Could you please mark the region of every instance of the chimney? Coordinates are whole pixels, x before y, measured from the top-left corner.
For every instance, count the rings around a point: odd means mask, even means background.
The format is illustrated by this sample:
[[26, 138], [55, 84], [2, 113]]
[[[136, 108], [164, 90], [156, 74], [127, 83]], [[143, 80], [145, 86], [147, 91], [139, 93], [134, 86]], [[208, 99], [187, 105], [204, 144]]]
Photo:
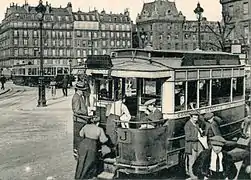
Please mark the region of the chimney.
[[30, 7], [29, 9], [29, 5], [25, 0], [24, 8], [27, 13], [29, 13]]
[[66, 8], [71, 15], [72, 12], [72, 6], [71, 2], [68, 2], [68, 3]]
[[50, 13], [51, 9], [49, 3], [48, 5], [48, 1], [46, 1], [46, 6], [45, 4], [46, 8], [46, 13]]

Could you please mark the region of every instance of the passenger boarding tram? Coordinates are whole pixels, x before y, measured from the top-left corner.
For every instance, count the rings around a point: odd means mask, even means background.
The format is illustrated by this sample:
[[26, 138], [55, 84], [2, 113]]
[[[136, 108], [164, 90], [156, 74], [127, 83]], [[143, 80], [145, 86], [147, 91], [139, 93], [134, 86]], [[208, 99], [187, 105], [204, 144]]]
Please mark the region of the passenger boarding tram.
[[[102, 67], [94, 61], [87, 61], [86, 73], [91, 87], [91, 104], [100, 118], [101, 126], [106, 124], [107, 109], [112, 102], [120, 96], [126, 96], [126, 104], [132, 117], [129, 123], [129, 128], [122, 128], [120, 125], [121, 121], [116, 121], [117, 126], [116, 129], [118, 140], [118, 151], [115, 159], [109, 161], [105, 159], [106, 164], [112, 163], [113, 167], [117, 172], [144, 174], [152, 173], [179, 164], [182, 160], [185, 142], [184, 137], [184, 126], [189, 117], [190, 112], [194, 109], [203, 117], [204, 113], [212, 112], [220, 118], [220, 127], [224, 137], [229, 140], [235, 137], [241, 137], [241, 128], [245, 119], [245, 77], [244, 65], [240, 65], [239, 57], [228, 53], [218, 52], [188, 51], [169, 51], [134, 49], [127, 49], [123, 50], [117, 50], [112, 54], [111, 59], [106, 59], [103, 63]], [[155, 124], [155, 128], [139, 129], [140, 125], [147, 122], [141, 121], [142, 113], [145, 108], [144, 103], [152, 98], [156, 99], [157, 108], [163, 113], [163, 119], [150, 122]], [[104, 87], [107, 91], [104, 97], [101, 92]]]

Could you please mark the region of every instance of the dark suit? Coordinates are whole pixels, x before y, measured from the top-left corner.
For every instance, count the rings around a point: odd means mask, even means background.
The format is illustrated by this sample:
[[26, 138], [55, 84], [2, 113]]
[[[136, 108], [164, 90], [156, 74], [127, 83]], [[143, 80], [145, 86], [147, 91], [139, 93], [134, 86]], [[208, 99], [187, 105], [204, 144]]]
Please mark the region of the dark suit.
[[213, 121], [212, 123], [208, 123], [206, 124], [205, 135], [209, 138], [214, 137], [212, 136], [220, 135], [221, 137], [221, 131], [220, 131], [218, 123], [213, 120]]
[[187, 175], [188, 173], [193, 180], [195, 177], [195, 176], [192, 171], [192, 166], [194, 162], [199, 154], [203, 149], [203, 148], [198, 139], [198, 134], [200, 133], [199, 128], [199, 126], [192, 123], [190, 119], [185, 125], [184, 129], [185, 131], [185, 145], [186, 163], [186, 169]]
[[63, 95], [66, 96], [67, 96], [68, 92], [67, 93], [68, 83], [69, 82], [67, 77], [65, 77], [62, 81], [62, 87]]
[[88, 112], [86, 104], [83, 98], [77, 93], [76, 92], [73, 96], [72, 101], [73, 120], [73, 128], [74, 133], [73, 144], [73, 148], [76, 149], [77, 149], [78, 145], [81, 140], [81, 137], [79, 136], [79, 132], [82, 127], [87, 123], [87, 119], [84, 120], [84, 119], [77, 116], [87, 116], [88, 114]]
[[212, 177], [213, 173], [210, 169], [211, 157], [211, 152], [212, 150], [207, 149], [203, 151], [202, 151], [196, 160], [193, 165], [193, 172], [199, 179], [203, 179], [205, 176], [209, 178], [210, 179], [218, 179], [227, 178], [232, 179], [236, 176], [237, 172], [236, 166], [235, 165], [230, 155], [223, 151], [222, 154], [223, 154], [222, 163], [223, 169], [223, 173], [220, 174], [220, 177], [216, 175], [213, 176], [215, 177]]

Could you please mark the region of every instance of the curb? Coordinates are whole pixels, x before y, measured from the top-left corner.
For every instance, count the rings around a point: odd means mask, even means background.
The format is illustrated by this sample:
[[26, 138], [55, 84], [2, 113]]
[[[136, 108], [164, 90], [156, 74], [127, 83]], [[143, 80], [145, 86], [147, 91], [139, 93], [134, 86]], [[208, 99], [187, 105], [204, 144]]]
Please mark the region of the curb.
[[0, 92], [0, 95], [4, 94], [10, 91], [11, 89], [12, 88], [8, 88], [8, 89], [2, 92]]

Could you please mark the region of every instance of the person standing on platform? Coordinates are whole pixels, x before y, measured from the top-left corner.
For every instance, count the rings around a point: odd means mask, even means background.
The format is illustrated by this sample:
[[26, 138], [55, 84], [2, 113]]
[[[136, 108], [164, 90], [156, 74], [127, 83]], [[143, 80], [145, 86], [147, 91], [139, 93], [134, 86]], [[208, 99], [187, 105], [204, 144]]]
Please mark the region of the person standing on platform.
[[124, 103], [125, 103], [125, 96], [124, 96], [120, 99], [119, 99], [111, 104], [107, 111], [106, 115], [108, 116], [106, 126], [106, 134], [109, 136], [112, 143], [112, 144], [116, 145], [117, 143], [117, 135], [115, 131], [116, 131], [116, 122], [113, 121], [116, 120], [125, 121], [122, 123], [121, 121], [121, 127], [124, 128], [129, 128], [129, 123], [125, 123], [130, 121], [131, 117], [130, 113], [127, 107]]
[[78, 145], [81, 140], [81, 137], [79, 136], [79, 132], [82, 127], [88, 122], [88, 109], [84, 98], [83, 97], [83, 93], [88, 89], [83, 82], [78, 82], [75, 86], [75, 94], [73, 95], [72, 102], [73, 120], [73, 130], [74, 134], [73, 143], [74, 155], [76, 158], [77, 154], [77, 149]]
[[142, 123], [139, 129], [143, 129], [154, 128], [156, 127], [156, 123], [151, 123], [151, 121], [157, 121], [162, 119], [163, 118], [162, 113], [156, 106], [156, 99], [151, 99], [147, 101], [144, 104], [145, 107], [146, 105], [146, 108], [144, 112], [146, 116], [145, 116], [141, 119], [147, 123], [145, 124], [146, 123]]
[[195, 111], [193, 111], [190, 115], [190, 120], [187, 121], [184, 128], [185, 132], [185, 150], [186, 160], [185, 162], [186, 172], [190, 177], [192, 179], [197, 179], [197, 177], [193, 174], [192, 167], [192, 166], [199, 154], [203, 149], [203, 148], [200, 142], [199, 141], [199, 137], [203, 136], [202, 135], [202, 131], [199, 127], [197, 123], [199, 116], [197, 112]]
[[193, 165], [193, 173], [200, 179], [220, 180], [221, 179], [234, 179], [237, 173], [237, 169], [233, 161], [231, 156], [226, 152], [222, 151], [222, 148], [226, 142], [226, 141], [223, 137], [219, 136], [215, 136], [210, 138], [210, 140], [212, 147], [211, 149], [206, 149], [200, 153], [200, 154], [196, 160]]

